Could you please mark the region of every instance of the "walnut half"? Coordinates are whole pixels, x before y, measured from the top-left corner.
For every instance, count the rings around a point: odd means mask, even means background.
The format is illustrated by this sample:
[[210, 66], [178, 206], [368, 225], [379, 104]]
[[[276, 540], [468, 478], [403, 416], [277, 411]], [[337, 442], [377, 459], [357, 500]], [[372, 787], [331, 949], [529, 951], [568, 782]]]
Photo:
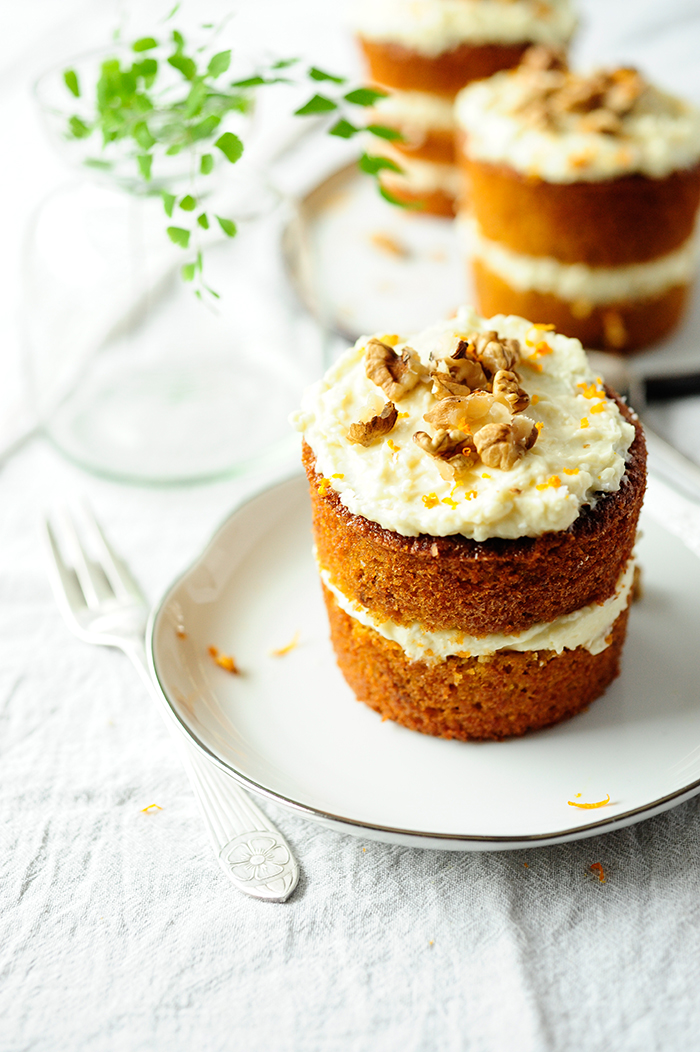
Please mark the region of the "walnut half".
[[380, 414], [372, 417], [369, 421], [354, 423], [348, 429], [347, 438], [350, 443], [357, 444], [367, 447], [379, 438], [389, 433], [395, 425], [398, 415], [395, 405], [391, 401], [386, 403]]
[[366, 349], [365, 362], [366, 375], [374, 383], [381, 388], [392, 401], [397, 401], [414, 388], [421, 378], [423, 369], [417, 354], [413, 349], [406, 347], [400, 356], [391, 347], [372, 337], [368, 342]]
[[426, 453], [439, 461], [438, 468], [444, 478], [457, 480], [460, 475], [471, 468], [478, 460], [479, 456], [476, 449], [474, 441], [470, 436], [457, 429], [448, 431], [440, 429], [432, 438], [425, 432], [416, 432], [413, 436], [413, 441]]

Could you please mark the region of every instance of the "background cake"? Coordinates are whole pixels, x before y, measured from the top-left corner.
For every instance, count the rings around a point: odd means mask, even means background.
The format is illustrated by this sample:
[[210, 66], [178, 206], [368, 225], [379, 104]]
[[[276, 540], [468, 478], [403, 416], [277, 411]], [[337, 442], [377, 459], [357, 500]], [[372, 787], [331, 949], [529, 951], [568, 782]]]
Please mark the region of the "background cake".
[[378, 0], [356, 0], [352, 19], [373, 82], [390, 90], [391, 96], [378, 105], [377, 120], [402, 132], [406, 142], [383, 146], [383, 150], [402, 170], [402, 174], [386, 171], [381, 176], [387, 189], [404, 201], [419, 201], [425, 211], [452, 216], [461, 181], [455, 159], [453, 101], [458, 91], [468, 83], [516, 65], [530, 43], [566, 44], [576, 26], [570, 0]]
[[648, 84], [635, 70], [623, 68], [584, 76], [568, 71], [541, 50], [529, 53], [520, 68], [464, 89], [455, 106], [461, 141], [460, 160], [466, 174], [469, 207], [462, 216], [473, 267], [478, 303], [483, 313], [508, 312], [550, 319], [559, 330], [590, 346], [627, 353], [658, 340], [677, 324], [686, 303], [697, 260], [696, 216], [700, 197], [700, 111]]
[[515, 317], [483, 319], [465, 307], [455, 317], [405, 341], [388, 334], [358, 341], [305, 396], [294, 422], [304, 434], [304, 460], [310, 482], [316, 551], [338, 664], [358, 697], [384, 716], [426, 733], [458, 738], [501, 738], [545, 726], [578, 712], [598, 696], [618, 673], [634, 571], [633, 548], [646, 477], [644, 440], [636, 418], [592, 376], [580, 343]]

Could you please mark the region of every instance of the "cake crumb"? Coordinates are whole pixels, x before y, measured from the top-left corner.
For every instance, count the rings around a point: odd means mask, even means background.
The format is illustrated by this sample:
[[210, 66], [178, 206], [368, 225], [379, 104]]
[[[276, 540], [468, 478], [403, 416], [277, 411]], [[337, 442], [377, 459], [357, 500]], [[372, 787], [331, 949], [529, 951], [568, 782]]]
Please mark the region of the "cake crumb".
[[270, 651], [270, 655], [274, 657], [282, 657], [289, 653], [297, 647], [300, 639], [300, 631], [297, 630], [289, 643], [282, 647], [273, 649]]
[[234, 659], [231, 655], [221, 654], [215, 646], [211, 645], [208, 648], [208, 652], [218, 666], [234, 675], [241, 674]]
[[184, 630], [182, 626], [178, 626], [176, 629], [176, 634], [177, 638], [183, 640], [187, 638], [187, 634]]
[[370, 235], [369, 240], [374, 247], [390, 255], [400, 258], [408, 258], [412, 255], [410, 249], [393, 235], [386, 232], [378, 231]]
[[433, 543], [431, 546], [431, 555], [434, 557], [438, 557], [439, 553], [437, 543]]

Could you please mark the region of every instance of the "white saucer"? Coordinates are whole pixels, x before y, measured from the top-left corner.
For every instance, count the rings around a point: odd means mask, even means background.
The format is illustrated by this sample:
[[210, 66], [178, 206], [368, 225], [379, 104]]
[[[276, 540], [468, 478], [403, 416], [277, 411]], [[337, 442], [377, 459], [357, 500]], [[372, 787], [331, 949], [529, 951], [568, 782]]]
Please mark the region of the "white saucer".
[[[243, 785], [315, 820], [354, 834], [395, 843], [463, 850], [507, 849], [583, 838], [633, 823], [671, 807], [700, 792], [700, 560], [676, 538], [647, 516], [639, 549], [646, 595], [632, 610], [621, 676], [588, 711], [552, 729], [500, 743], [462, 743], [427, 737], [384, 721], [354, 698], [335, 665], [312, 552], [309, 503], [304, 478], [296, 476], [261, 493], [233, 513], [192, 567], [170, 588], [150, 620], [148, 645], [154, 673], [173, 711], [191, 739]], [[216, 665], [208, 652], [209, 645], [234, 656], [243, 674], [235, 677]], [[599, 801], [609, 794], [609, 805], [583, 811], [567, 803]], [[290, 643], [299, 631], [299, 644], [281, 657], [270, 653]]]

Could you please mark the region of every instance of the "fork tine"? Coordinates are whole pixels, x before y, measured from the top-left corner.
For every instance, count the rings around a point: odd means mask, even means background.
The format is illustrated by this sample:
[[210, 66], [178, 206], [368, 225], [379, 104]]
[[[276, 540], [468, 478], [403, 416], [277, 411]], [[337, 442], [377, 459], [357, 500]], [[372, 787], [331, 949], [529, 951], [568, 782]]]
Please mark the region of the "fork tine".
[[90, 567], [88, 557], [80, 539], [74, 520], [68, 508], [63, 508], [60, 515], [62, 530], [68, 549], [68, 557], [82, 590], [86, 604], [91, 609], [97, 609], [100, 604], [99, 585]]
[[81, 505], [82, 515], [85, 527], [94, 546], [99, 553], [100, 565], [115, 593], [118, 598], [135, 598], [143, 602], [146, 601], [141, 589], [129, 572], [128, 568], [110, 545], [101, 526], [87, 502], [83, 501]]
[[44, 522], [46, 539], [49, 556], [50, 579], [56, 599], [61, 609], [73, 616], [85, 606], [85, 598], [74, 570], [68, 566], [63, 557], [51, 523], [48, 518]]

